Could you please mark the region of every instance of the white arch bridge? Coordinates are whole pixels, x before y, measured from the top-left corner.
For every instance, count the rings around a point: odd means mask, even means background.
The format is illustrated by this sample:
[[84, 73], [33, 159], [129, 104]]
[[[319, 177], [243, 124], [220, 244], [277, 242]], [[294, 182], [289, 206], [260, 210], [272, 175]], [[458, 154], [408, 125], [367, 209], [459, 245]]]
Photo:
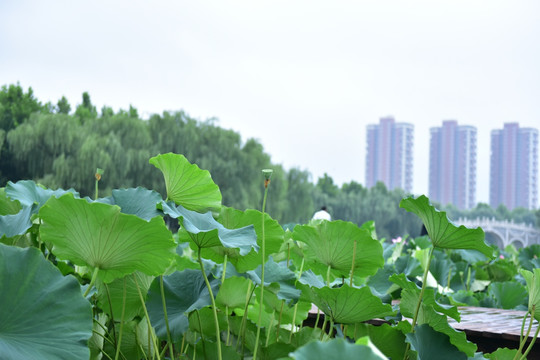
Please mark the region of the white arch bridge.
[[526, 247], [533, 244], [540, 244], [540, 230], [534, 227], [530, 224], [520, 223], [515, 223], [512, 221], [500, 221], [493, 218], [484, 218], [470, 219], [461, 218], [455, 223], [471, 228], [481, 227], [485, 233], [494, 235], [491, 242], [502, 248], [512, 244], [517, 248]]

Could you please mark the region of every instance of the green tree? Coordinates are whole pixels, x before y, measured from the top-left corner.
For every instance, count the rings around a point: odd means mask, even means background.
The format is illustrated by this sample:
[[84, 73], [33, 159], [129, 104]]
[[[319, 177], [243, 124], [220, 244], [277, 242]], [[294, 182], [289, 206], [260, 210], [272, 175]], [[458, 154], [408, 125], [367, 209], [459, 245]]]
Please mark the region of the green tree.
[[91, 118], [96, 118], [97, 116], [97, 112], [96, 107], [92, 104], [89, 93], [85, 91], [82, 95], [82, 103], [78, 106], [77, 107], [75, 112], [75, 116], [77, 116], [84, 121], [84, 119]]
[[65, 96], [61, 96], [63, 97], [57, 102], [57, 112], [60, 114], [69, 114], [71, 111], [71, 106]]

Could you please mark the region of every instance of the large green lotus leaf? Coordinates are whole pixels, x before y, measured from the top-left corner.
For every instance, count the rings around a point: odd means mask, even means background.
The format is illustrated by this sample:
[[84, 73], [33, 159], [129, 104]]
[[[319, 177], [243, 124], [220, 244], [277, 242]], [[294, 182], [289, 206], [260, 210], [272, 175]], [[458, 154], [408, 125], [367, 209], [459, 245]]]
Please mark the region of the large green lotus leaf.
[[32, 206], [24, 206], [18, 213], [10, 215], [0, 215], [0, 238], [12, 238], [12, 237], [25, 234], [28, 229], [32, 226], [31, 215], [32, 217]]
[[147, 221], [155, 217], [160, 215], [160, 213], [157, 209], [157, 205], [163, 200], [161, 195], [155, 191], [140, 187], [135, 188], [121, 189], [112, 190], [112, 196], [110, 197], [97, 200], [99, 202], [107, 203], [111, 205], [119, 205], [122, 213], [135, 215]]
[[92, 316], [91, 305], [82, 295], [79, 283], [71, 276], [65, 277], [49, 262], [45, 260], [40, 252], [34, 248], [23, 249], [0, 244], [0, 358], [8, 359], [89, 359], [90, 353], [87, 343], [92, 334]]
[[406, 334], [407, 339], [411, 346], [418, 354], [418, 360], [430, 360], [434, 359], [441, 360], [467, 360], [467, 355], [454, 346], [449, 340], [448, 336], [435, 330], [426, 324], [415, 326], [415, 332], [413, 333]]
[[[200, 309], [211, 304], [210, 296], [201, 271], [188, 269], [181, 272], [176, 272], [163, 278], [165, 299], [170, 330], [174, 341], [179, 340], [188, 328], [188, 319], [187, 314], [193, 310]], [[158, 337], [161, 339], [167, 339], [167, 335], [161, 293], [159, 278], [156, 278], [151, 285], [146, 302], [150, 319]], [[211, 275], [209, 279], [214, 295], [218, 293], [219, 280], [215, 279]]]
[[[413, 316], [420, 296], [421, 290], [416, 284], [408, 280], [404, 274], [395, 274], [390, 276], [389, 280], [401, 287], [403, 290], [401, 296], [400, 307], [401, 311], [404, 316], [412, 318]], [[433, 307], [434, 310], [451, 317], [459, 322], [460, 320], [460, 314], [456, 306], [441, 304], [435, 300], [435, 289], [427, 287], [424, 290], [424, 294], [422, 300], [423, 304]]]
[[172, 203], [163, 201], [160, 205], [164, 213], [174, 218], [179, 218], [183, 229], [189, 233], [189, 237], [196, 246], [195, 249], [200, 248], [223, 247], [229, 249], [238, 249], [240, 255], [245, 255], [249, 253], [252, 248], [258, 250], [256, 238], [256, 234], [252, 225], [245, 226], [241, 228], [229, 229], [214, 219], [211, 212], [203, 214], [193, 211], [188, 210], [180, 205], [176, 206]]
[[236, 307], [241, 307], [245, 305], [246, 299], [246, 294], [250, 286], [250, 282], [248, 279], [241, 277], [230, 277], [225, 279], [225, 280], [221, 286], [218, 294], [216, 298], [216, 303], [224, 312], [227, 306], [230, 312]]
[[[256, 210], [250, 209], [244, 211], [223, 207], [218, 220], [225, 226], [232, 229], [253, 225], [256, 233], [258, 246], [262, 248], [262, 229], [263, 217], [261, 212]], [[278, 253], [284, 241], [284, 230], [277, 221], [273, 219], [266, 213], [264, 216], [265, 240], [265, 257], [264, 261], [265, 263], [270, 255]], [[242, 273], [254, 269], [262, 264], [262, 258], [261, 251], [253, 249], [246, 256], [239, 256], [235, 254], [228, 254], [228, 261], [232, 262], [238, 271]], [[205, 257], [215, 259], [213, 255], [206, 250]], [[209, 251], [218, 251], [221, 249], [217, 248]], [[218, 256], [224, 256], [219, 253]]]
[[415, 199], [412, 197], [401, 199], [400, 206], [406, 210], [415, 213], [423, 221], [429, 236], [435, 247], [454, 249], [471, 249], [479, 251], [489, 258], [493, 258], [493, 249], [486, 244], [484, 240], [485, 236], [484, 232], [481, 228], [469, 229], [462, 225], [457, 228], [448, 218], [445, 212], [440, 212], [431, 205], [428, 198], [423, 195]]
[[513, 309], [521, 305], [527, 304], [527, 292], [526, 288], [522, 285], [516, 282], [510, 281], [506, 282], [499, 282], [491, 283], [488, 288], [488, 294], [492, 296], [495, 300], [498, 308], [509, 309]]
[[520, 249], [519, 250], [518, 257], [519, 263], [521, 267], [527, 270], [532, 271], [536, 266], [531, 262], [534, 260], [538, 260], [540, 257], [540, 244], [534, 244]]
[[5, 189], [6, 195], [13, 200], [19, 201], [21, 205], [30, 206], [37, 204], [37, 207], [34, 207], [34, 212], [38, 211], [40, 207], [44, 205], [51, 196], [59, 197], [67, 193], [72, 193], [75, 197], [79, 198], [79, 193], [72, 189], [67, 190], [59, 189], [55, 190], [47, 189], [38, 185], [33, 180], [22, 180], [15, 183], [9, 181]]
[[486, 269], [489, 276], [489, 280], [496, 282], [512, 281], [517, 274], [518, 274], [518, 270], [516, 264], [509, 260], [505, 259], [497, 259], [489, 263]]
[[303, 272], [301, 276], [298, 280], [300, 283], [308, 285], [312, 287], [314, 287], [321, 288], [325, 286], [322, 276], [318, 275], [317, 275], [310, 270], [306, 270], [308, 271]]
[[347, 334], [350, 338], [355, 339], [365, 336], [368, 336], [375, 346], [386, 356], [392, 359], [402, 359], [406, 349], [405, 336], [401, 330], [394, 326], [387, 324], [382, 324], [380, 327], [365, 323], [357, 323], [352, 326], [347, 327]]
[[537, 321], [540, 321], [540, 268], [535, 268], [532, 272], [522, 269], [520, 272], [524, 278], [525, 278], [529, 295], [528, 308], [531, 313], [533, 309], [535, 309], [534, 316]]
[[352, 359], [375, 360], [385, 360], [387, 358], [379, 354], [368, 345], [351, 344], [340, 337], [326, 342], [317, 341], [306, 344], [289, 355], [292, 359], [299, 360], [317, 360], [340, 359]]
[[0, 215], [11, 215], [16, 214], [23, 208], [18, 200], [13, 200], [7, 197], [6, 193], [4, 188], [0, 188]]
[[477, 349], [476, 344], [468, 341], [465, 333], [454, 329], [453, 327], [448, 324], [448, 319], [446, 315], [442, 315], [435, 311], [432, 305], [422, 304], [420, 308], [417, 321], [417, 325], [428, 324], [437, 332], [445, 334], [449, 337], [451, 343], [468, 356], [473, 357]]
[[302, 296], [314, 304], [337, 323], [352, 324], [376, 318], [382, 318], [386, 316], [394, 314], [391, 305], [383, 304], [380, 299], [372, 294], [369, 287], [357, 288], [352, 288], [345, 284], [339, 288], [331, 288], [327, 287], [319, 288], [298, 284], [298, 286], [302, 291]]
[[171, 200], [187, 209], [199, 212], [214, 211], [220, 211], [222, 197], [219, 188], [213, 181], [210, 174], [207, 170], [202, 170], [195, 164], [191, 164], [183, 155], [168, 153], [159, 155], [150, 159], [149, 162], [161, 171], [164, 175], [167, 193], [167, 199]]
[[[109, 315], [114, 317], [115, 321], [120, 321], [121, 317], [124, 300], [124, 278], [126, 291], [124, 317], [125, 321], [131, 320], [136, 316], [144, 314], [137, 286], [143, 295], [145, 296], [154, 278], [138, 271], [131, 274], [114, 280], [107, 285], [100, 280], [96, 281], [96, 287], [98, 291], [98, 301], [99, 307]], [[109, 303], [109, 299], [112, 306], [112, 313]], [[138, 279], [135, 283], [134, 275]]]
[[[301, 226], [295, 226], [293, 234], [293, 238], [306, 244], [304, 248], [306, 268], [311, 269], [316, 273], [326, 277], [328, 267], [332, 268], [333, 275], [341, 277], [349, 277], [354, 258], [354, 275], [359, 276], [367, 276], [375, 274], [379, 268], [384, 265], [382, 246], [379, 242], [373, 239], [366, 229], [362, 229], [350, 222], [338, 221], [324, 221], [314, 226], [307, 225]], [[356, 240], [356, 255], [354, 244]]]
[[397, 289], [396, 285], [389, 280], [389, 277], [396, 273], [395, 266], [391, 264], [385, 264], [383, 268], [379, 269], [376, 274], [369, 277], [367, 284], [371, 289], [373, 293], [379, 297], [387, 297], [389, 293]]
[[[294, 273], [282, 263], [279, 264], [273, 261], [271, 256], [269, 260], [265, 265], [265, 286], [275, 283], [279, 285], [279, 290], [276, 294], [280, 300], [286, 300], [287, 302], [299, 300], [300, 295], [300, 291], [295, 287], [296, 277]], [[260, 265], [256, 270], [248, 271], [247, 275], [255, 284], [259, 285], [261, 284], [262, 268]]]
[[69, 260], [77, 265], [99, 268], [99, 276], [105, 283], [138, 270], [148, 275], [161, 275], [171, 263], [174, 258], [176, 245], [173, 240], [170, 232], [166, 227], [162, 218], [157, 217], [148, 222], [134, 215], [122, 214], [119, 207], [95, 202], [89, 203], [83, 199], [75, 199], [70, 193], [58, 198], [52, 197], [40, 210], [40, 216], [44, 222], [40, 229], [42, 240], [50, 242], [54, 246], [52, 252], [60, 259]]
[[489, 354], [485, 354], [485, 358], [487, 359], [494, 360], [513, 360], [518, 352], [518, 349], [500, 348], [496, 350], [496, 351]]

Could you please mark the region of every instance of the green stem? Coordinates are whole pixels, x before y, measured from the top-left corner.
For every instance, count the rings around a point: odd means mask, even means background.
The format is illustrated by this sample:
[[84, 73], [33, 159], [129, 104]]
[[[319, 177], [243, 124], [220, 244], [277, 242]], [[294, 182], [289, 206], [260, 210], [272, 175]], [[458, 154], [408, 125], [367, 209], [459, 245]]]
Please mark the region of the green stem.
[[290, 344], [292, 340], [292, 336], [295, 329], [296, 325], [295, 326], [297, 312], [298, 304], [297, 302], [294, 306], [293, 316], [292, 321], [292, 326], [290, 334], [288, 343]]
[[275, 318], [275, 308], [272, 313], [272, 315], [271, 319], [270, 324], [267, 330], [267, 335], [265, 345], [265, 347], [268, 347], [269, 339], [270, 339], [271, 331], [272, 331]]
[[320, 340], [323, 341], [324, 337], [324, 336], [326, 333], [326, 327], [328, 319], [328, 315], [327, 317], [325, 313], [324, 319], [321, 330]]
[[288, 243], [287, 246], [288, 249], [287, 254], [287, 268], [289, 268], [290, 256], [290, 243]]
[[221, 282], [222, 286], [225, 280], [226, 270], [228, 257], [225, 253], [223, 266], [222, 273]]
[[205, 358], [207, 358], [206, 353], [206, 343], [204, 337], [204, 335], [202, 329], [202, 324], [199, 310], [195, 310], [195, 311], [197, 315], [199, 327], [201, 339], [203, 350], [203, 354]]
[[[521, 360], [526, 360], [526, 357], [531, 350], [536, 341], [537, 338], [540, 331], [540, 323], [539, 326], [538, 326], [534, 336], [527, 349], [523, 355], [520, 359]], [[532, 323], [532, 320], [531, 321]]]
[[106, 283], [104, 283], [107, 297], [110, 310], [111, 319], [111, 323], [113, 334], [115, 345], [116, 348], [118, 343], [115, 329], [115, 323], [113, 309], [112, 303], [108, 286]]
[[427, 265], [423, 275], [422, 286], [420, 294], [417, 305], [415, 311], [412, 323], [412, 328], [411, 332], [414, 333], [414, 328], [416, 324], [419, 311], [423, 299], [423, 295], [425, 291], [427, 281], [427, 277], [429, 272], [430, 265], [434, 249], [434, 247], [433, 246], [430, 250]]
[[123, 327], [125, 312], [126, 292], [126, 279], [124, 276], [123, 283], [123, 301], [120, 326], [119, 332], [118, 341], [116, 348], [115, 360], [117, 360], [119, 356], [122, 340], [123, 331]]
[[215, 323], [216, 338], [217, 344], [218, 360], [222, 360], [221, 344], [220, 333], [219, 323], [217, 313], [217, 309], [212, 289], [205, 271], [201, 255], [201, 249], [199, 246], [198, 251], [198, 260], [206, 285], [208, 289], [212, 305], [214, 321]]
[[530, 312], [530, 316], [531, 315], [527, 332], [525, 336], [523, 336], [523, 331], [520, 337], [520, 343], [517, 354], [515, 355], [514, 360], [517, 360], [522, 353], [522, 349], [523, 349], [529, 337], [532, 328], [533, 321], [534, 319], [535, 308], [534, 304], [532, 310], [528, 312], [525, 316], [525, 318], [527, 317]]
[[229, 313], [229, 309], [227, 304], [225, 307], [226, 314], [227, 332], [226, 342], [226, 346], [229, 346], [230, 338], [230, 330]]
[[91, 277], [91, 282], [90, 282], [88, 287], [83, 295], [83, 297], [85, 297], [86, 298], [90, 291], [92, 289], [98, 274], [99, 269], [100, 268], [96, 267], [93, 272], [92, 279]]
[[330, 287], [330, 277], [331, 269], [331, 265], [328, 265], [327, 271], [326, 278], [327, 287]]
[[520, 332], [520, 345], [523, 340], [524, 334], [524, 329], [527, 318], [530, 312], [530, 310], [529, 309], [523, 318], [523, 319]]
[[329, 332], [327, 336], [328, 336], [328, 340], [329, 339], [332, 337], [334, 328], [334, 322], [332, 318], [330, 321], [330, 327]]
[[[158, 358], [158, 360], [160, 359], [157, 342], [154, 332], [152, 330], [152, 326], [149, 317], [144, 298], [141, 291], [135, 274], [133, 272], [133, 276], [134, 280], [142, 306], [146, 319], [148, 327], [149, 335], [148, 333], [149, 341], [150, 343], [150, 338], [152, 338], [152, 344], [154, 347], [154, 351]], [[149, 350], [152, 354], [152, 350], [150, 344], [149, 343]]]
[[254, 286], [252, 290], [251, 287], [252, 283], [250, 281], [248, 284], [248, 288], [246, 294], [246, 299], [243, 316], [242, 317], [241, 325], [239, 333], [239, 337], [241, 338], [241, 341], [239, 341], [236, 348], [238, 352], [238, 345], [242, 344], [241, 351], [242, 355], [244, 353], [245, 337], [245, 332], [247, 325], [247, 316], [249, 303], [252, 296], [256, 288], [256, 286]]
[[357, 242], [356, 240], [354, 241], [353, 256], [351, 270], [350, 281], [350, 285], [352, 288], [353, 284], [353, 278], [355, 265], [355, 261], [357, 246]]
[[160, 275], [160, 290], [161, 294], [164, 317], [166, 327], [169, 350], [169, 351], [171, 359], [174, 359], [174, 350], [173, 346], [172, 341], [168, 319], [166, 303], [164, 291], [164, 284], [163, 277], [164, 276]]
[[268, 189], [267, 182], [265, 186], [262, 209], [262, 227], [261, 225], [262, 233], [261, 256], [262, 257], [261, 270], [261, 286], [259, 314], [257, 326], [257, 330], [254, 350], [253, 353], [253, 360], [257, 360], [257, 353], [260, 335], [260, 331], [262, 326], [262, 318], [264, 303], [264, 289], [265, 267], [266, 258], [265, 253], [265, 208], [267, 199]]
[[[430, 265], [434, 249], [433, 246], [430, 250], [428, 260], [423, 276], [421, 292], [420, 293], [411, 326], [411, 333], [414, 333], [414, 330], [419, 312], [420, 307], [422, 303], [424, 291], [425, 291], [427, 280], [427, 276], [429, 272]], [[410, 349], [410, 343], [407, 344], [404, 354], [404, 360], [409, 359], [408, 353]]]
[[278, 319], [278, 323], [276, 329], [276, 342], [277, 342], [279, 338], [279, 334], [281, 325], [283, 310], [285, 302], [285, 300], [282, 300], [281, 305], [280, 311]]

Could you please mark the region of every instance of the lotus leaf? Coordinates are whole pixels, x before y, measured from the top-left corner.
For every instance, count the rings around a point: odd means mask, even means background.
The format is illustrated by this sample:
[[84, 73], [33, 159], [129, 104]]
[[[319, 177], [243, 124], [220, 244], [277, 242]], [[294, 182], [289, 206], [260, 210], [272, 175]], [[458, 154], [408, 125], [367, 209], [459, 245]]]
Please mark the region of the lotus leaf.
[[52, 252], [60, 259], [69, 260], [76, 265], [87, 266], [99, 269], [99, 278], [105, 282], [110, 282], [115, 279], [138, 270], [148, 275], [161, 275], [171, 263], [175, 255], [175, 245], [170, 232], [166, 227], [162, 218], [157, 217], [148, 222], [136, 216], [121, 213], [119, 207], [95, 202], [89, 203], [83, 199], [76, 199], [69, 193], [57, 199], [53, 197], [40, 209], [40, 216], [44, 222], [41, 228], [41, 236], [43, 241], [47, 241], [54, 245]]
[[401, 200], [400, 206], [406, 210], [415, 213], [423, 222], [434, 247], [454, 249], [471, 249], [479, 251], [489, 258], [493, 258], [493, 249], [486, 244], [484, 240], [485, 237], [484, 232], [481, 228], [471, 229], [467, 228], [463, 225], [458, 227], [451, 223], [445, 212], [441, 212], [435, 209], [430, 203], [428, 198], [422, 195], [417, 198], [409, 197]]
[[0, 244], [0, 354], [3, 359], [89, 359], [90, 353], [87, 343], [92, 334], [92, 313], [90, 303], [82, 296], [80, 286], [74, 277], [69, 276], [65, 277], [49, 262], [45, 260], [40, 252], [34, 248], [23, 249]]
[[196, 165], [189, 162], [183, 155], [168, 153], [152, 157], [149, 162], [161, 171], [164, 175], [167, 193], [167, 199], [171, 200], [187, 209], [199, 212], [214, 211], [220, 211], [222, 197], [218, 187], [213, 181], [210, 174], [207, 170], [202, 170]]

